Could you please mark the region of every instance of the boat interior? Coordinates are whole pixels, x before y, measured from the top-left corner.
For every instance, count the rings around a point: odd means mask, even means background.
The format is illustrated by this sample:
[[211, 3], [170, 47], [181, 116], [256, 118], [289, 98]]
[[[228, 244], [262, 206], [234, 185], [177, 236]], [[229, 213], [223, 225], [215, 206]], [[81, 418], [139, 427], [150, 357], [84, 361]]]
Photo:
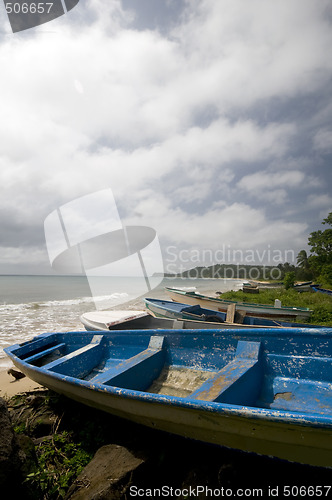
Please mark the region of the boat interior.
[[24, 343], [7, 349], [12, 355], [30, 366], [67, 380], [77, 379], [91, 389], [114, 387], [205, 402], [324, 415], [332, 412], [332, 360], [330, 352], [331, 335], [309, 330], [305, 333], [292, 329], [277, 332], [267, 329], [257, 331], [248, 329], [231, 331], [213, 330], [208, 331], [186, 330], [138, 330], [134, 332], [81, 332], [46, 334]]

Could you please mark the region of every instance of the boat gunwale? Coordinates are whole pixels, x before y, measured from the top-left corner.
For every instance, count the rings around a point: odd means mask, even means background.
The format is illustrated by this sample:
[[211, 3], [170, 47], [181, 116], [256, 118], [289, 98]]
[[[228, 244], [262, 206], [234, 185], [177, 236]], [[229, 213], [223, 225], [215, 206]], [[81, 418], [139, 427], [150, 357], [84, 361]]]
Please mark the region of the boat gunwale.
[[[150, 304], [154, 305], [155, 307], [163, 310], [167, 312], [168, 311], [167, 304], [165, 307], [164, 303], [169, 304], [174, 307], [170, 309], [175, 309], [175, 312], [184, 313], [189, 312], [185, 309], [196, 307], [188, 304], [183, 304], [181, 305], [186, 306], [181, 309], [179, 309], [179, 308], [181, 304], [180, 302], [169, 301], [165, 300], [161, 300], [153, 298], [145, 298], [145, 303], [149, 311], [152, 310], [149, 308]], [[198, 304], [196, 305], [204, 312], [209, 310], [205, 308], [203, 308]], [[220, 311], [216, 311], [210, 310], [209, 312], [213, 313], [218, 314], [218, 313], [225, 314]]]

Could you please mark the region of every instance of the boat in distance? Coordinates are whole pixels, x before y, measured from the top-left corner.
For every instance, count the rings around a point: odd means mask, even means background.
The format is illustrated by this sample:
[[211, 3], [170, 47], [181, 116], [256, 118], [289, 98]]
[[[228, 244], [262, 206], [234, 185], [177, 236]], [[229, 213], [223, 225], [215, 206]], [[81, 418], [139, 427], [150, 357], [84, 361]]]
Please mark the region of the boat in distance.
[[[197, 319], [187, 319], [159, 317], [150, 310], [142, 311], [135, 311], [119, 310], [117, 311], [105, 310], [103, 311], [92, 311], [84, 313], [80, 316], [80, 320], [86, 330], [91, 331], [126, 330], [131, 329], [135, 330], [148, 329], [215, 329], [220, 327], [216, 322], [208, 321], [201, 321]], [[221, 325], [223, 329], [242, 328], [249, 326], [231, 322], [229, 323], [225, 322]], [[116, 312], [116, 321], [115, 319], [114, 312]], [[131, 313], [129, 318], [128, 312]]]
[[330, 295], [331, 297], [332, 295], [332, 290], [323, 288], [318, 285], [311, 285], [311, 289], [316, 292], [318, 292]]
[[312, 291], [311, 287], [312, 283], [312, 281], [306, 281], [308, 282], [303, 282], [295, 283], [292, 288], [297, 291], [300, 292], [307, 292]]
[[203, 308], [198, 304], [191, 306], [182, 303], [151, 298], [145, 298], [144, 300], [147, 308], [152, 314], [158, 318], [166, 318], [176, 320], [195, 320], [204, 323], [215, 323], [216, 328], [218, 323], [222, 323], [221, 327], [225, 325], [235, 327], [278, 327], [284, 328], [301, 327], [322, 328], [321, 326], [291, 322], [279, 321], [271, 319], [244, 315], [233, 316], [234, 321], [228, 322], [228, 313]]
[[227, 312], [227, 309], [230, 304], [235, 304], [236, 310], [245, 312], [249, 316], [261, 317], [277, 319], [293, 320], [298, 319], [309, 319], [313, 311], [308, 308], [302, 307], [287, 307], [283, 306], [277, 307], [272, 305], [268, 305], [234, 301], [225, 299], [212, 297], [200, 294], [196, 292], [183, 290], [169, 287], [165, 287], [166, 292], [171, 299], [175, 301], [191, 305], [198, 304], [205, 308], [223, 312]]
[[317, 466], [332, 467], [332, 329], [248, 329], [237, 330], [154, 330], [48, 333], [42, 334], [29, 341], [5, 348], [5, 352], [20, 371], [36, 382], [80, 402], [134, 422], [181, 436], [231, 448]]

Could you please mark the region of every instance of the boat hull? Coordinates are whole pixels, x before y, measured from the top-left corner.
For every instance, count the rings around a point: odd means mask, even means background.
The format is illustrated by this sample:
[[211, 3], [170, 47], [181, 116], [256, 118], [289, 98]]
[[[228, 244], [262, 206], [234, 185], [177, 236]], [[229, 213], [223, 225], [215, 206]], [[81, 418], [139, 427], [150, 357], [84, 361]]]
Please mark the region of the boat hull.
[[139, 424], [195, 440], [262, 455], [272, 456], [289, 461], [325, 467], [332, 467], [332, 429], [319, 429], [312, 427], [264, 421], [248, 411], [248, 416], [239, 416], [234, 412], [225, 410], [222, 414], [190, 407], [185, 408], [178, 406], [149, 401], [148, 395], [139, 400], [134, 397], [123, 398], [123, 394], [110, 394], [105, 390], [97, 390], [76, 384], [71, 381], [57, 380], [49, 376], [29, 370], [22, 370], [22, 364], [15, 363], [17, 367], [23, 371], [34, 381], [56, 392], [64, 395], [78, 402]]
[[80, 320], [87, 331], [117, 330], [124, 329], [147, 328], [150, 316], [146, 311], [123, 311], [93, 311], [87, 312], [81, 315]]
[[332, 296], [332, 290], [322, 288], [318, 286], [311, 286], [311, 290], [315, 291], [316, 292], [327, 294], [331, 296]]

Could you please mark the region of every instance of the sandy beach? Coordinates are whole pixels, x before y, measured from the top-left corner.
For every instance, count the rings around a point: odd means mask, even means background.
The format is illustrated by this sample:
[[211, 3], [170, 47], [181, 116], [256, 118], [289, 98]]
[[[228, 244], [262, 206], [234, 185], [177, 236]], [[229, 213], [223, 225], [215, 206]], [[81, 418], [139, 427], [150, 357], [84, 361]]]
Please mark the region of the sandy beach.
[[11, 375], [7, 373], [7, 369], [0, 371], [0, 397], [11, 397], [17, 394], [24, 392], [32, 391], [40, 389], [43, 389], [43, 387], [37, 383], [33, 381], [27, 377], [17, 380]]

